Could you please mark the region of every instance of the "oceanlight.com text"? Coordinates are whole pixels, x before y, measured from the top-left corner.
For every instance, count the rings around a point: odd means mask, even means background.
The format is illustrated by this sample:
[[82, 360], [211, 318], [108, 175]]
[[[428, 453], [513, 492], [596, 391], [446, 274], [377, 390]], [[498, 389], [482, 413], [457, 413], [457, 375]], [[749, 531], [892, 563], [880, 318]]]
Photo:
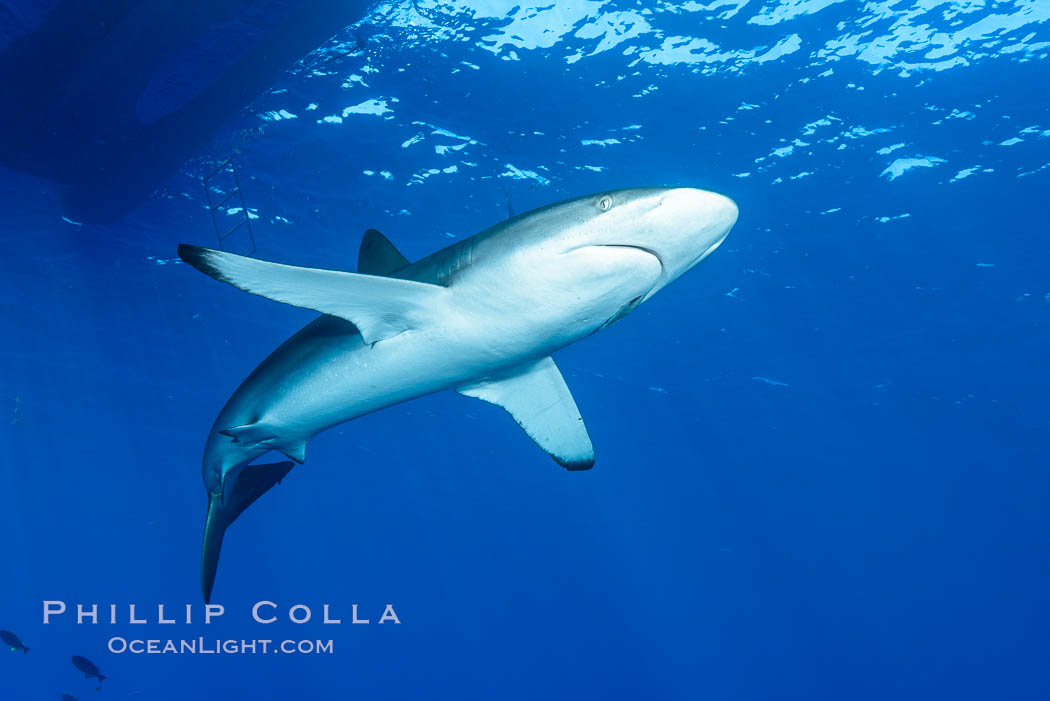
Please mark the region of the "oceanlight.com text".
[[194, 639], [127, 639], [117, 636], [109, 639], [108, 651], [115, 654], [224, 654], [228, 655], [249, 654], [332, 654], [334, 650], [333, 640], [289, 640], [277, 641], [266, 639], [245, 640], [229, 639], [207, 639], [202, 637]]

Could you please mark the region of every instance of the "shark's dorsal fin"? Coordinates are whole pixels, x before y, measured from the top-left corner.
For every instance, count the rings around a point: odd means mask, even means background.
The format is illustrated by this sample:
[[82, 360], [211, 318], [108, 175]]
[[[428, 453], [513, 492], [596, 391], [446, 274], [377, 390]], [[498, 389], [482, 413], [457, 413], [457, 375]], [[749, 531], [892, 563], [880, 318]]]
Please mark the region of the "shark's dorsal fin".
[[241, 289], [273, 300], [343, 318], [356, 325], [366, 343], [371, 344], [426, 324], [432, 319], [435, 309], [449, 292], [447, 288], [431, 284], [393, 278], [285, 265], [181, 243], [177, 252], [185, 262], [216, 279]]
[[510, 219], [514, 218], [516, 216], [516, 212], [514, 207], [509, 193], [509, 189], [504, 185], [507, 213], [507, 218]]
[[570, 470], [581, 470], [593, 467], [594, 451], [583, 420], [572, 396], [557, 366], [550, 356], [521, 368], [513, 374], [458, 388], [458, 392], [503, 407], [539, 446], [553, 457], [556, 462]]
[[383, 234], [374, 229], [368, 229], [365, 233], [360, 246], [358, 264], [358, 273], [382, 276], [390, 275], [408, 266], [409, 262]]

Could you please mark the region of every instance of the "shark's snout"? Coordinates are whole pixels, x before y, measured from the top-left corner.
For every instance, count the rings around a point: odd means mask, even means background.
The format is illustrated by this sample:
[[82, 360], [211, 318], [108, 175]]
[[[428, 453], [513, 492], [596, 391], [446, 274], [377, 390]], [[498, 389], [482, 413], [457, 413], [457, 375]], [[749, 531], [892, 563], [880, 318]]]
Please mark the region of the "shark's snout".
[[716, 249], [725, 239], [737, 220], [739, 212], [737, 205], [732, 199], [719, 193], [693, 188], [671, 188], [660, 193], [655, 207], [651, 209], [646, 218], [650, 241], [649, 246], [660, 258], [664, 266], [665, 274], [661, 284], [650, 292], [649, 296], [688, 270]]
[[719, 231], [722, 239], [737, 221], [739, 211], [735, 202], [730, 198], [719, 193], [693, 188], [675, 188], [666, 191], [660, 199], [660, 206], [662, 216], [672, 219], [681, 226], [691, 227], [697, 230]]

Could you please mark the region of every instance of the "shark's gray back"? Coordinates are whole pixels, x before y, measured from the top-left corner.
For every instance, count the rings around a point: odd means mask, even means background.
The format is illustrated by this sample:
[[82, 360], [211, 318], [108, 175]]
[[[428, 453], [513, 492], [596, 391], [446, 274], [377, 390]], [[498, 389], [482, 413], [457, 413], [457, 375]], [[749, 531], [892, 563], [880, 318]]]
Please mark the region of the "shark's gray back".
[[556, 235], [561, 228], [583, 219], [590, 210], [592, 195], [546, 206], [523, 213], [501, 222], [479, 233], [431, 254], [395, 273], [392, 277], [445, 286], [450, 286], [456, 277], [472, 266], [490, 262], [520, 246], [539, 241], [546, 236]]

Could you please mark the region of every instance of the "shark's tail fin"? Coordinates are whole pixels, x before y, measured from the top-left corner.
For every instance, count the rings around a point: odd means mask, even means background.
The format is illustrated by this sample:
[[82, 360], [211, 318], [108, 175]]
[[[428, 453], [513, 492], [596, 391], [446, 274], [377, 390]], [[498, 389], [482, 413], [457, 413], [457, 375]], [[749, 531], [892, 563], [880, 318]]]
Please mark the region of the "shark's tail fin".
[[223, 539], [227, 529], [242, 512], [263, 494], [282, 480], [294, 466], [291, 461], [245, 467], [237, 477], [232, 493], [226, 495], [209, 493], [209, 504], [206, 518], [202, 552], [201, 575], [202, 591], [205, 603], [209, 603], [216, 575], [219, 556]]

